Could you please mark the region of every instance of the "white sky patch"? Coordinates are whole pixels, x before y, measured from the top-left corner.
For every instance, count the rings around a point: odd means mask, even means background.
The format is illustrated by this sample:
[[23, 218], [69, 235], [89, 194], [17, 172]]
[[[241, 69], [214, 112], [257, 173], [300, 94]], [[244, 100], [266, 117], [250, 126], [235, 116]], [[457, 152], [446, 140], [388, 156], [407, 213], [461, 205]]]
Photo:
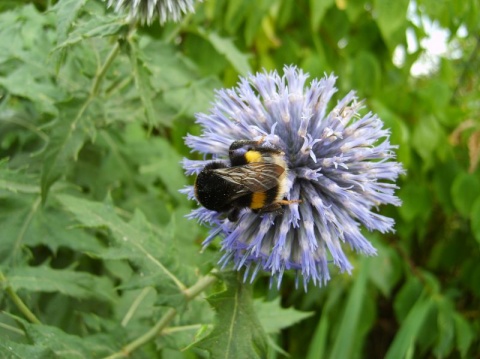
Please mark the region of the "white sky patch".
[[[449, 41], [451, 35], [450, 31], [441, 27], [437, 21], [433, 21], [426, 15], [417, 13], [416, 1], [410, 2], [407, 16], [412, 23], [417, 26], [423, 28], [427, 36], [419, 41], [414, 28], [410, 27], [406, 30], [407, 49], [402, 45], [397, 46], [393, 54], [392, 60], [395, 66], [400, 67], [404, 65], [407, 54], [415, 53], [420, 48], [423, 52], [412, 66], [410, 72], [413, 77], [418, 77], [432, 74], [437, 71], [442, 57], [451, 59], [459, 58], [463, 55], [458, 42], [455, 38]], [[468, 33], [465, 26], [461, 26], [457, 32], [455, 37], [466, 37]]]

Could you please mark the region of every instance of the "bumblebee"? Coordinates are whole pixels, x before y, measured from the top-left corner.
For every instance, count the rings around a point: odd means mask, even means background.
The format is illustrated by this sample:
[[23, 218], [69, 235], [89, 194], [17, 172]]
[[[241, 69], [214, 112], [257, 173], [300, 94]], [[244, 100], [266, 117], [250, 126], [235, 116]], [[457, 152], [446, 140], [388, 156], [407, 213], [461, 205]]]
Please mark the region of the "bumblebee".
[[263, 139], [256, 141], [242, 140], [233, 142], [229, 149], [230, 166], [223, 162], [214, 161], [205, 166], [198, 176], [195, 182], [195, 196], [202, 206], [210, 210], [227, 213], [228, 219], [233, 222], [237, 220], [241, 209], [249, 208], [256, 213], [281, 213], [283, 205], [301, 202], [297, 200], [284, 200], [288, 167], [284, 158], [284, 153], [276, 148], [262, 146]]

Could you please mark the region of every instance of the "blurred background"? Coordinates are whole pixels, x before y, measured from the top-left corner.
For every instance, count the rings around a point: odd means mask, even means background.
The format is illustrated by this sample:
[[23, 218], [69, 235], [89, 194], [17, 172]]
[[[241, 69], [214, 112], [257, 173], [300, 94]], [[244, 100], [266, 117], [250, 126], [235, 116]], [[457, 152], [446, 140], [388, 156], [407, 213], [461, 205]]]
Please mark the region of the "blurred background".
[[[9, 291], [16, 292], [43, 323], [76, 336], [107, 332], [139, 293], [144, 293], [135, 326], [120, 335], [123, 343], [149, 327], [150, 309], [162, 305], [163, 291], [136, 276], [143, 260], [130, 253], [101, 251], [124, 223], [141, 224], [162, 238], [161, 254], [172, 271], [189, 285], [197, 270], [204, 273], [219, 259], [214, 247], [201, 257], [198, 253], [208, 230], [183, 218], [196, 204], [177, 191], [194, 180], [184, 176], [180, 162], [183, 157], [198, 158], [182, 142], [186, 133], [199, 134], [194, 114], [208, 111], [216, 89], [235, 86], [240, 76], [265, 69], [282, 71], [283, 65], [295, 64], [315, 78], [334, 72], [339, 90], [332, 104], [354, 88], [368, 109], [378, 114], [391, 130], [391, 141], [399, 146], [398, 157], [408, 172], [399, 179], [401, 206], [380, 208], [380, 212], [396, 219], [395, 234], [367, 233], [378, 250], [378, 257], [366, 258], [348, 253], [355, 268], [351, 276], [333, 271], [327, 287], [309, 287], [307, 292], [295, 289], [294, 275], [285, 275], [281, 289], [268, 289], [269, 277], [260, 277], [253, 286], [253, 295], [311, 315], [292, 326], [275, 330], [270, 339], [277, 348], [268, 355], [272, 358], [479, 358], [480, 348], [480, 7], [479, 1], [297, 0], [206, 0], [195, 5], [196, 13], [186, 15], [180, 22], [132, 27], [100, 1], [4, 1], [0, 3], [0, 254], [2, 277], [0, 334], [15, 343], [23, 343], [19, 353], [31, 353], [25, 347], [34, 343], [35, 353], [42, 347], [24, 322], [27, 338], [15, 328], [22, 313]], [[204, 356], [179, 339], [156, 342], [156, 348], [135, 352], [131, 357], [195, 358]], [[81, 213], [96, 213], [100, 202], [115, 208], [118, 217], [97, 221]], [[75, 194], [82, 202], [64, 196]]]

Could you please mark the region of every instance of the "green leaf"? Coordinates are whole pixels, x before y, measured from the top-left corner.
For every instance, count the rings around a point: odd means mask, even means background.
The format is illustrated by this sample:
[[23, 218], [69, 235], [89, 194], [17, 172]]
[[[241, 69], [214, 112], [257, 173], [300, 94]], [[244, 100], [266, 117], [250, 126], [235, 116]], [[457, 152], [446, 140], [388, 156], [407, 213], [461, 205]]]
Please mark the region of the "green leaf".
[[363, 50], [358, 53], [353, 61], [352, 82], [353, 87], [360, 90], [367, 95], [370, 96], [379, 89], [381, 81], [381, 71], [379, 63], [376, 57], [372, 53]]
[[415, 341], [422, 327], [430, 312], [434, 307], [434, 302], [429, 298], [425, 298], [425, 296], [420, 296], [402, 323], [400, 328], [386, 354], [385, 359], [390, 359], [405, 358], [410, 353], [414, 352], [414, 347]]
[[[478, 177], [474, 175], [465, 173], [461, 173], [457, 175], [452, 185], [451, 192], [452, 197], [454, 205], [461, 215], [467, 218], [471, 216], [472, 209], [475, 202], [480, 195], [480, 181]], [[474, 220], [478, 222], [479, 217]]]
[[86, 272], [73, 271], [68, 269], [64, 270], [59, 270], [44, 266], [38, 267], [20, 267], [15, 269], [8, 273], [7, 278], [8, 283], [16, 292], [20, 289], [24, 289], [31, 292], [42, 292], [59, 293], [76, 298], [89, 299], [95, 299], [112, 303], [116, 297], [115, 291], [111, 282], [107, 277], [98, 277]]
[[147, 120], [151, 126], [155, 125], [157, 122], [153, 103], [154, 91], [150, 82], [152, 75], [139, 50], [136, 42], [132, 40], [129, 42], [130, 46], [130, 60], [131, 62], [133, 75], [135, 80], [135, 84], [144, 108]]
[[333, 359], [340, 358], [349, 358], [353, 356], [353, 351], [355, 347], [354, 343], [358, 334], [358, 328], [360, 325], [360, 319], [362, 314], [367, 288], [369, 269], [369, 264], [368, 259], [363, 259], [359, 268], [358, 275], [354, 282], [353, 288], [346, 303], [342, 318], [340, 323], [340, 327], [331, 351], [329, 357]]
[[50, 350], [54, 354], [49, 358], [76, 359], [86, 359], [103, 357], [110, 353], [115, 351], [116, 346], [118, 346], [118, 339], [121, 333], [117, 332], [110, 333], [109, 337], [105, 335], [81, 337], [74, 335], [68, 334], [56, 327], [45, 325], [30, 324], [23, 321], [23, 325], [26, 333], [26, 338], [33, 343], [37, 350], [44, 350], [47, 354]]
[[310, 20], [312, 32], [314, 33], [318, 32], [318, 30], [325, 14], [330, 7], [335, 4], [335, 0], [310, 0], [310, 9], [311, 7], [310, 16]]
[[472, 206], [471, 214], [470, 218], [471, 228], [473, 234], [479, 244], [480, 244], [480, 198], [477, 198]]
[[471, 325], [462, 315], [455, 313], [454, 316], [456, 337], [457, 347], [461, 354], [462, 358], [467, 358], [467, 354], [470, 347], [476, 335]]
[[444, 136], [443, 131], [435, 117], [431, 116], [427, 116], [419, 121], [414, 130], [412, 140], [412, 146], [423, 159], [426, 168], [430, 168], [433, 164], [435, 159], [434, 153], [441, 144], [441, 140]]
[[280, 296], [275, 300], [268, 302], [261, 300], [254, 300], [254, 306], [255, 310], [264, 330], [269, 334], [279, 333], [281, 329], [287, 328], [313, 315], [315, 312], [305, 312], [299, 311], [293, 308], [282, 308], [280, 302]]
[[250, 285], [241, 282], [237, 277], [238, 273], [230, 274], [224, 276], [227, 287], [226, 291], [211, 296], [207, 298], [208, 302], [212, 305], [216, 313], [216, 323], [212, 332], [205, 338], [196, 344], [197, 346], [210, 352], [212, 359], [238, 359], [236, 358], [262, 359], [266, 357], [267, 353], [267, 336], [261, 325], [255, 312], [252, 297], [252, 289]]
[[4, 338], [0, 342], [0, 357], [4, 359], [26, 359], [24, 358], [33, 359], [50, 359], [54, 357], [54, 352], [48, 348], [41, 348], [36, 346], [17, 343]]
[[407, 24], [406, 16], [409, 3], [409, 0], [388, 1], [390, 0], [375, 0], [374, 3], [376, 15], [376, 20], [385, 41], [392, 52], [396, 45], [402, 41], [405, 37], [405, 32]]
[[[54, 204], [40, 205], [41, 200], [39, 195], [19, 194], [11, 194], [0, 197], [0, 205], [3, 209], [0, 213], [0, 234], [3, 239], [0, 243], [0, 262], [8, 261], [9, 263], [18, 260], [23, 253], [22, 249], [26, 246], [45, 246], [56, 253], [60, 247], [69, 248], [80, 252], [99, 253], [103, 248], [99, 241], [79, 228], [71, 228], [72, 222], [66, 212], [57, 208]], [[23, 178], [19, 174], [18, 178]], [[16, 183], [16, 188], [20, 187]]]
[[42, 201], [45, 202], [51, 186], [60, 178], [65, 175], [68, 169], [72, 166], [72, 162], [76, 160], [79, 152], [87, 138], [87, 132], [84, 123], [85, 112], [88, 105], [85, 99], [76, 99], [60, 105], [60, 116], [52, 132], [50, 140], [43, 155], [43, 163], [41, 179], [41, 187]]
[[100, 38], [114, 35], [118, 35], [126, 31], [127, 25], [125, 24], [120, 16], [108, 15], [110, 16], [99, 16], [93, 17], [84, 22], [82, 22], [70, 32], [68, 38], [53, 49], [52, 51], [57, 51], [76, 44], [86, 39], [99, 37]]
[[149, 223], [141, 212], [136, 211], [132, 220], [127, 223], [117, 216], [113, 207], [110, 203], [101, 203], [78, 198], [67, 195], [57, 195], [58, 199], [68, 210], [74, 214], [78, 221], [87, 227], [98, 228], [109, 228], [113, 242], [109, 248], [99, 255], [106, 259], [128, 259], [137, 265], [141, 270], [142, 276], [147, 276], [163, 271], [171, 281], [175, 282], [179, 286], [183, 286], [171, 271], [175, 269], [175, 274], [182, 274], [189, 269], [188, 263], [181, 263], [173, 247], [165, 245], [171, 242], [171, 237], [166, 233], [160, 231]]
[[232, 39], [220, 37], [217, 33], [213, 32], [207, 32], [199, 29], [199, 34], [209, 41], [218, 53], [224, 56], [229, 61], [232, 66], [240, 75], [245, 76], [251, 73], [251, 68], [248, 61], [248, 56], [241, 53], [239, 49], [235, 45]]
[[35, 193], [40, 194], [40, 189], [38, 184], [34, 184], [38, 179], [38, 177], [32, 174], [29, 174], [24, 171], [17, 169], [11, 170], [13, 169], [8, 168], [8, 161], [5, 159], [0, 160], [0, 190], [4, 190], [9, 191], [15, 193]]
[[67, 37], [69, 29], [73, 25], [79, 11], [85, 4], [87, 0], [63, 0], [58, 2], [53, 6], [52, 10], [56, 12], [57, 16], [57, 38], [58, 42], [63, 42]]

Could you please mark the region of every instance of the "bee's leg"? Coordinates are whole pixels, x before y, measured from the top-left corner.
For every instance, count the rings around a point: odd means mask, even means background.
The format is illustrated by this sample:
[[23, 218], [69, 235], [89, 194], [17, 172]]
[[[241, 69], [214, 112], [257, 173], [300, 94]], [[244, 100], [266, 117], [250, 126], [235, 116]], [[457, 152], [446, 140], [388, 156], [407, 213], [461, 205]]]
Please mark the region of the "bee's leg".
[[295, 203], [300, 203], [303, 201], [299, 200], [281, 200], [276, 202], [275, 202], [263, 207], [263, 208], [256, 210], [255, 211], [255, 212], [260, 214], [265, 213], [271, 213], [275, 215], [279, 215], [283, 213], [283, 206], [288, 205]]
[[227, 217], [230, 222], [236, 222], [238, 220], [240, 212], [240, 209], [236, 207], [232, 209], [231, 209], [228, 214]]

